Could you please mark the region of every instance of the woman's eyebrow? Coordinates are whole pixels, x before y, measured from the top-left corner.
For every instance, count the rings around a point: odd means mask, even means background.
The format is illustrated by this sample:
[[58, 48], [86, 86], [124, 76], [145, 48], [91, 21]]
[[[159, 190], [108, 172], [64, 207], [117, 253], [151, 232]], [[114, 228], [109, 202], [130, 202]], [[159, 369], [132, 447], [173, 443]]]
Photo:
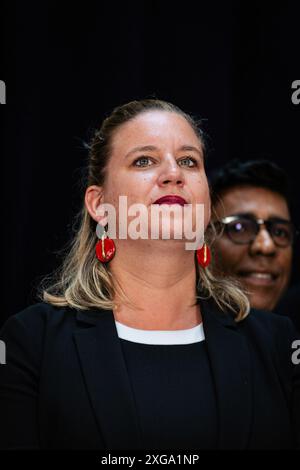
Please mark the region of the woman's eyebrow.
[[155, 151], [160, 150], [155, 146], [151, 145], [147, 145], [145, 146], [139, 146], [135, 147], [126, 154], [125, 159], [134, 153], [144, 151]]
[[198, 153], [201, 157], [203, 156], [203, 152], [198, 148], [194, 146], [188, 145], [184, 145], [182, 146], [177, 150], [182, 151], [193, 151]]
[[[158, 151], [159, 149], [158, 147], [151, 145], [147, 145], [145, 146], [139, 146], [135, 147], [126, 154], [125, 158], [126, 158], [133, 154], [133, 153], [145, 151]], [[179, 150], [177, 151], [193, 151], [198, 153], [201, 157], [203, 156], [203, 152], [198, 148], [194, 146], [188, 145], [183, 145], [177, 149]]]

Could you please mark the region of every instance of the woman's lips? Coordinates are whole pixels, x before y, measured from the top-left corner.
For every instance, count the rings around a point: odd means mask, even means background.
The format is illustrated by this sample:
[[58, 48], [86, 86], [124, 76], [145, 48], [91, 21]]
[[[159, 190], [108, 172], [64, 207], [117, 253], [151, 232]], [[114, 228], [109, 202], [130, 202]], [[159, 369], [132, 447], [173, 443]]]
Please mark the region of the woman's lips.
[[156, 204], [178, 204], [182, 206], [183, 206], [187, 203], [184, 198], [174, 195], [169, 195], [160, 198], [153, 203]]

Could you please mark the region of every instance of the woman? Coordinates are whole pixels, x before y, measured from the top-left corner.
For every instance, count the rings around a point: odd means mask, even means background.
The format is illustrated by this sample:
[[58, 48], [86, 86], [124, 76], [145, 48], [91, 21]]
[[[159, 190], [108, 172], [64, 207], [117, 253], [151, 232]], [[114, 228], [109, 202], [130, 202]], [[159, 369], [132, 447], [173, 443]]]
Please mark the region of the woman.
[[[248, 300], [238, 288], [226, 280], [214, 279], [207, 266], [209, 253], [207, 244], [186, 250], [187, 237], [175, 237], [177, 215], [173, 215], [169, 239], [162, 236], [165, 214], [157, 237], [107, 237], [111, 222], [102, 207], [119, 207], [120, 196], [126, 196], [127, 206], [139, 204], [146, 208], [146, 217], [150, 224], [143, 235], [151, 233], [152, 207], [165, 203], [175, 207], [192, 206], [192, 224], [195, 229], [196, 207], [203, 205], [203, 226], [207, 228], [210, 217], [210, 198], [204, 167], [204, 145], [201, 132], [192, 118], [171, 104], [156, 99], [128, 103], [114, 110], [95, 134], [90, 146], [89, 171], [81, 224], [70, 251], [55, 282], [44, 293], [44, 301], [28, 308], [9, 319], [3, 328], [0, 336], [7, 346], [7, 364], [1, 367], [1, 414], [6, 432], [1, 441], [5, 448], [140, 449], [206, 449], [287, 448], [296, 446], [299, 427], [299, 370], [291, 359], [296, 332], [288, 319], [258, 311], [249, 312]], [[124, 216], [116, 211], [117, 226]]]

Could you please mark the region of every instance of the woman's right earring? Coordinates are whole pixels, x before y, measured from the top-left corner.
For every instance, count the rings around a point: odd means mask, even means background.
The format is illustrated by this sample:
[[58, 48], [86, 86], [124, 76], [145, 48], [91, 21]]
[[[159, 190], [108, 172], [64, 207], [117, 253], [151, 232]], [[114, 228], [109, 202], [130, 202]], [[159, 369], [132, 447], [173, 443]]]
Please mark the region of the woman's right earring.
[[116, 249], [114, 241], [108, 237], [107, 232], [108, 224], [104, 227], [102, 226], [98, 223], [96, 231], [97, 235], [99, 239], [96, 245], [96, 255], [99, 260], [103, 263], [107, 263], [114, 257]]

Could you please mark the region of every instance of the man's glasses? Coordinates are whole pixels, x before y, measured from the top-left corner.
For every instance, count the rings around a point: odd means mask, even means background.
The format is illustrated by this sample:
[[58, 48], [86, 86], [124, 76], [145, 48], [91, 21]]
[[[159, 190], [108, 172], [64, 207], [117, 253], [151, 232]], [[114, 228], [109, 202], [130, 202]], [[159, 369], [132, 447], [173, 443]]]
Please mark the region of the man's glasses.
[[232, 242], [239, 244], [248, 244], [254, 241], [262, 225], [264, 225], [271, 236], [275, 244], [279, 247], [286, 247], [292, 244], [295, 236], [297, 233], [292, 222], [278, 218], [271, 218], [267, 220], [261, 219], [257, 219], [251, 216], [234, 215], [226, 217], [221, 220], [225, 232]]

